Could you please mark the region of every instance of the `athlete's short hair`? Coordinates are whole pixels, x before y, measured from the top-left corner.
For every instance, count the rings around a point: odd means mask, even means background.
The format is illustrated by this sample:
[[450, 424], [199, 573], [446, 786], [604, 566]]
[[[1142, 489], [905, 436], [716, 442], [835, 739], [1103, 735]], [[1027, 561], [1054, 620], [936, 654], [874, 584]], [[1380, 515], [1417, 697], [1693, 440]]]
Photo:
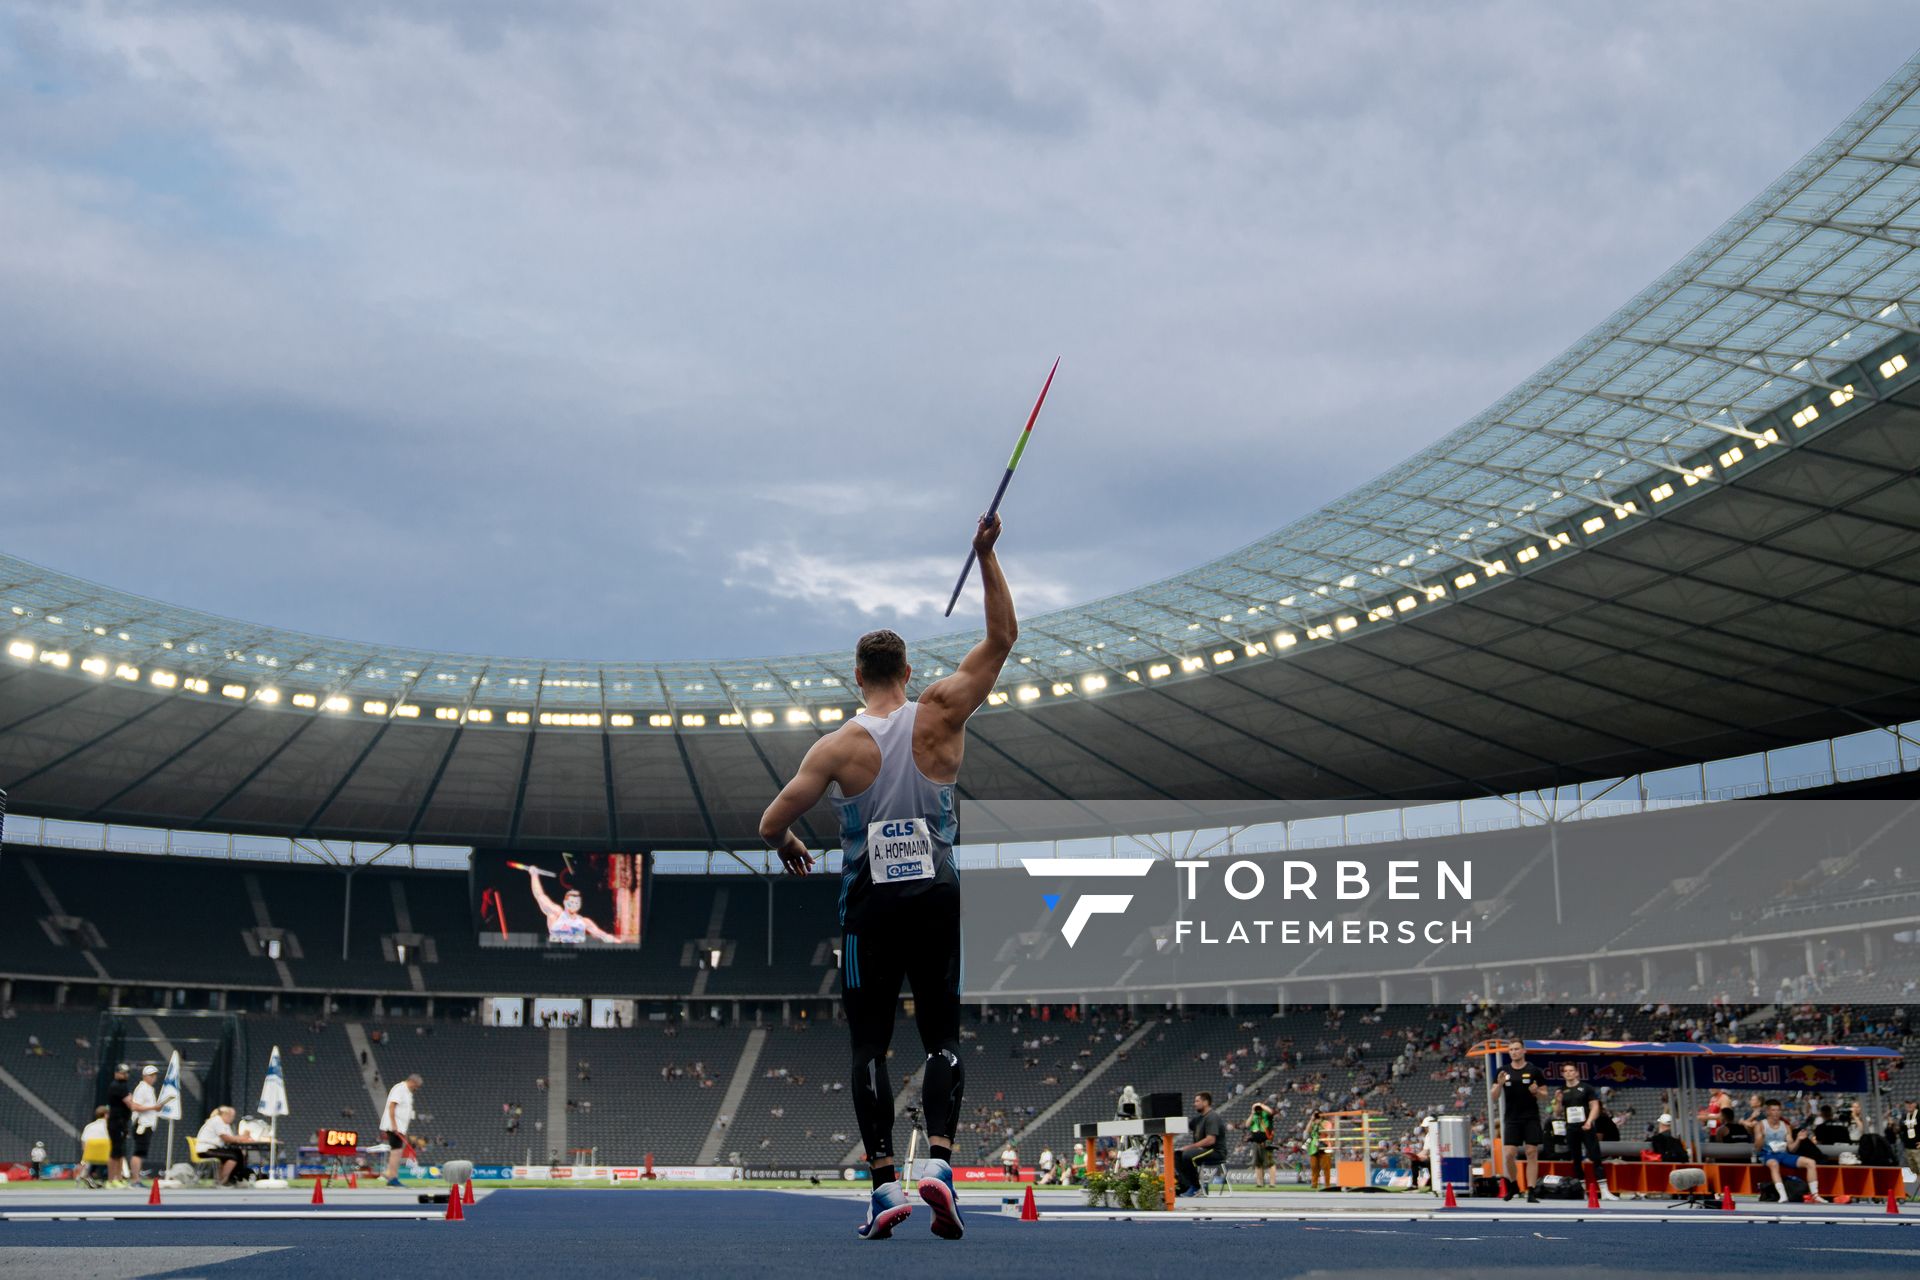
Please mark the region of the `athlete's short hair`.
[[908, 668], [906, 642], [895, 632], [886, 628], [864, 634], [856, 644], [856, 672], [865, 680], [880, 683], [888, 683], [905, 679]]
[[1197, 1099], [1204, 1100], [1210, 1107], [1213, 1102], [1213, 1098], [1210, 1092], [1206, 1091], [1200, 1091], [1195, 1095]]

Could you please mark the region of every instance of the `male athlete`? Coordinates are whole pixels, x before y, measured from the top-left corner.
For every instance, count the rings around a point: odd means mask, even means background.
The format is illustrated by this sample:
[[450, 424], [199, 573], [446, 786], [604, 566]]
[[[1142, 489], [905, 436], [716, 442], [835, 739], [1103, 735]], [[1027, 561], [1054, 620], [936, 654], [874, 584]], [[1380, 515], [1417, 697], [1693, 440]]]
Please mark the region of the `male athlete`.
[[556, 905], [546, 893], [541, 883], [544, 872], [528, 866], [531, 891], [547, 922], [548, 942], [568, 945], [582, 943], [590, 936], [602, 942], [616, 943], [620, 940], [580, 913], [583, 899], [578, 889], [566, 889], [561, 905]]
[[1605, 1104], [1598, 1090], [1582, 1081], [1578, 1065], [1570, 1061], [1562, 1064], [1563, 1089], [1561, 1095], [1566, 1143], [1576, 1179], [1585, 1177], [1583, 1161], [1591, 1161], [1598, 1184], [1598, 1197], [1608, 1200], [1619, 1199], [1606, 1182], [1605, 1166], [1600, 1144], [1599, 1125], [1605, 1111]]
[[869, 1212], [857, 1234], [868, 1240], [886, 1239], [912, 1210], [896, 1175], [892, 1136], [894, 1104], [887, 1059], [903, 977], [912, 984], [916, 1022], [925, 1052], [924, 1108], [931, 1155], [916, 1186], [933, 1213], [932, 1232], [943, 1239], [959, 1239], [965, 1231], [952, 1186], [951, 1151], [964, 1086], [958, 1039], [961, 982], [960, 890], [951, 847], [958, 831], [953, 788], [961, 765], [966, 721], [990, 693], [1018, 635], [1013, 603], [994, 549], [1002, 523], [981, 518], [974, 540], [985, 596], [986, 634], [951, 675], [926, 687], [917, 703], [906, 696], [911, 671], [902, 639], [891, 631], [872, 631], [857, 642], [855, 676], [866, 702], [866, 711], [817, 741], [761, 819], [760, 834], [791, 873], [806, 875], [812, 855], [790, 828], [832, 789], [844, 858], [840, 905], [842, 932], [842, 997], [853, 1044], [853, 1101], [874, 1184]]
[[1524, 1147], [1526, 1158], [1526, 1193], [1529, 1204], [1539, 1201], [1539, 1154], [1543, 1136], [1539, 1103], [1546, 1093], [1544, 1079], [1539, 1070], [1526, 1060], [1524, 1041], [1516, 1040], [1510, 1044], [1510, 1064], [1500, 1072], [1497, 1079], [1503, 1104], [1502, 1140], [1505, 1149], [1504, 1170], [1508, 1181], [1502, 1199], [1511, 1200], [1516, 1193], [1520, 1150]]

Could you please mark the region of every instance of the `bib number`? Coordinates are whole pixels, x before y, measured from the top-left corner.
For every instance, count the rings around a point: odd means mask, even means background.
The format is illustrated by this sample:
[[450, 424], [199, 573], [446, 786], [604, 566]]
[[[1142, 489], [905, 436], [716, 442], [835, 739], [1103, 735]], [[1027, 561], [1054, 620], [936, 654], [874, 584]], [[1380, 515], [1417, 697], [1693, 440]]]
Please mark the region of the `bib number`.
[[1569, 1124], [1583, 1124], [1586, 1118], [1586, 1110], [1584, 1106], [1575, 1105], [1566, 1108], [1566, 1119]]
[[871, 823], [868, 829], [867, 853], [871, 877], [874, 884], [889, 884], [931, 879], [935, 876], [933, 839], [928, 823], [922, 818]]

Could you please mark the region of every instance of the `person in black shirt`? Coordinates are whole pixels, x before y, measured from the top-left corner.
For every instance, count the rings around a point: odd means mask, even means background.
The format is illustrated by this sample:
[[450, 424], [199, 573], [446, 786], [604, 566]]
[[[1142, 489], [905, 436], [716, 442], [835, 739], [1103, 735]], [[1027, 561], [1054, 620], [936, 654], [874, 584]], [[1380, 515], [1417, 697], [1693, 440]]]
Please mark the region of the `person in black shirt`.
[[1717, 1143], [1751, 1143], [1751, 1131], [1736, 1118], [1733, 1108], [1729, 1106], [1721, 1108], [1718, 1122], [1711, 1132], [1710, 1139]]
[[1585, 1178], [1584, 1161], [1592, 1161], [1594, 1178], [1599, 1181], [1599, 1195], [1604, 1199], [1618, 1199], [1606, 1183], [1599, 1127], [1606, 1107], [1597, 1089], [1582, 1083], [1578, 1066], [1570, 1061], [1562, 1065], [1564, 1088], [1561, 1095], [1566, 1127], [1566, 1145], [1576, 1178]]
[[109, 1187], [125, 1186], [125, 1164], [128, 1153], [128, 1139], [132, 1113], [126, 1103], [132, 1091], [128, 1082], [130, 1066], [122, 1062], [116, 1066], [106, 1093], [107, 1116], [106, 1123], [109, 1141], [108, 1182]]
[[1903, 1108], [1892, 1120], [1889, 1126], [1889, 1134], [1904, 1160], [1907, 1170], [1911, 1171], [1915, 1180], [1907, 1198], [1911, 1200], [1920, 1199], [1920, 1102], [1909, 1098]]
[[1524, 1042], [1517, 1040], [1510, 1045], [1510, 1064], [1499, 1072], [1497, 1082], [1501, 1091], [1503, 1118], [1501, 1133], [1505, 1152], [1504, 1165], [1507, 1181], [1504, 1198], [1510, 1200], [1517, 1193], [1519, 1148], [1524, 1147], [1527, 1161], [1526, 1189], [1528, 1202], [1538, 1202], [1539, 1158], [1543, 1132], [1539, 1103], [1546, 1093], [1546, 1086], [1540, 1072], [1526, 1060]]
[[1203, 1091], [1196, 1094], [1194, 1100], [1196, 1113], [1189, 1123], [1188, 1143], [1175, 1149], [1176, 1182], [1178, 1194], [1184, 1196], [1198, 1194], [1201, 1188], [1200, 1167], [1215, 1168], [1223, 1163], [1227, 1137], [1224, 1119], [1213, 1109], [1211, 1093]]
[[1814, 1122], [1813, 1139], [1816, 1144], [1831, 1144], [1842, 1145], [1854, 1141], [1847, 1123], [1837, 1118], [1831, 1104], [1821, 1104], [1818, 1110], [1818, 1119]]
[[1691, 1159], [1686, 1147], [1672, 1130], [1673, 1116], [1669, 1113], [1662, 1113], [1657, 1119], [1655, 1128], [1648, 1138], [1648, 1148], [1658, 1155], [1663, 1162], [1683, 1163]]

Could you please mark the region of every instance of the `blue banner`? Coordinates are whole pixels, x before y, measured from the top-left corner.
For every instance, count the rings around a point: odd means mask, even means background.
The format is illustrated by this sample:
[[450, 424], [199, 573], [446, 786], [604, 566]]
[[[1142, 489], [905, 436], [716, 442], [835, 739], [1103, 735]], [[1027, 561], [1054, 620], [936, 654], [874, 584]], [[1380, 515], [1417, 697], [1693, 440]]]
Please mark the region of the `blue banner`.
[[1695, 1083], [1703, 1088], [1723, 1088], [1738, 1092], [1777, 1090], [1783, 1092], [1820, 1091], [1851, 1093], [1863, 1093], [1869, 1089], [1872, 1060], [1825, 1058], [1817, 1060], [1797, 1060], [1777, 1056], [1759, 1057], [1715, 1056], [1691, 1060]]

